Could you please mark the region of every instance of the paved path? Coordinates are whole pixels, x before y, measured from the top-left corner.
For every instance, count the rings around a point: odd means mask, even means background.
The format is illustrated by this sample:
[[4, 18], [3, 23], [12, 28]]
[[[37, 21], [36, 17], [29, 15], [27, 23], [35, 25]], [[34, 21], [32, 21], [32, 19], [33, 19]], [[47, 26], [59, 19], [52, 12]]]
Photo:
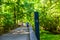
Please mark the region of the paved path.
[[0, 40], [37, 40], [37, 39], [33, 30], [32, 27], [29, 27], [29, 31], [27, 27], [21, 27], [19, 28], [18, 28], [14, 30], [13, 29], [10, 33], [2, 35], [1, 37], [0, 35]]
[[22, 27], [18, 28], [14, 30], [7, 34], [5, 34], [1, 36], [0, 35], [0, 40], [29, 40], [29, 32], [27, 28], [28, 27]]

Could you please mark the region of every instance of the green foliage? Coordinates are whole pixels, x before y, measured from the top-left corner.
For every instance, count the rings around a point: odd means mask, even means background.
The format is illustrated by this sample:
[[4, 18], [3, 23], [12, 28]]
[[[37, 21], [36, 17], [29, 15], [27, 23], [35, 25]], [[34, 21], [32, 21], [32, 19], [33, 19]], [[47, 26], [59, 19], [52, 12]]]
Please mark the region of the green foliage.
[[[8, 29], [9, 30], [12, 26], [13, 28], [16, 27], [16, 24], [18, 24], [18, 20], [22, 22], [29, 22], [33, 26], [34, 29], [34, 11], [36, 11], [39, 12], [39, 22], [40, 22], [40, 25], [41, 27], [48, 28], [50, 31], [52, 27], [52, 31], [58, 31], [59, 33], [60, 31], [59, 31], [60, 29], [59, 28], [60, 28], [60, 1], [59, 0], [1, 0], [1, 5], [0, 5], [0, 26], [5, 28], [4, 29]], [[11, 25], [13, 25], [11, 26]], [[16, 22], [17, 21], [17, 22]], [[14, 25], [15, 25], [15, 26]], [[14, 26], [14, 27], [13, 26]]]
[[48, 31], [44, 31], [46, 30], [42, 31], [41, 30], [40, 36], [40, 40], [60, 40], [60, 34], [53, 34]]

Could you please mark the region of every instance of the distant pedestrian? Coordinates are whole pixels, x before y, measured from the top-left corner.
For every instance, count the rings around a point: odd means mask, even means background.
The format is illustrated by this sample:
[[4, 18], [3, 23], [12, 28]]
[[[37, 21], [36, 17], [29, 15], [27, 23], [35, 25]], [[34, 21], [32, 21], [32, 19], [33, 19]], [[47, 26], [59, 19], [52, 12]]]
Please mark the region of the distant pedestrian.
[[26, 26], [29, 27], [29, 23], [27, 21]]

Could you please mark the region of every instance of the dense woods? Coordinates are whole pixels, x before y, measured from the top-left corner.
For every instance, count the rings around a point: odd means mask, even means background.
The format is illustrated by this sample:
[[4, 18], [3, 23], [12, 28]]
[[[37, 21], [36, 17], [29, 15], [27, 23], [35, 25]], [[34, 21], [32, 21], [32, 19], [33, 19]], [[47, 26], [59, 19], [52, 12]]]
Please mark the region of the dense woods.
[[[0, 0], [0, 34], [7, 32], [8, 32], [13, 29], [17, 27], [18, 27], [18, 23], [21, 22], [26, 22], [24, 23], [29, 22], [32, 26], [34, 29], [34, 11], [37, 11], [39, 13], [39, 17], [40, 29], [41, 30], [47, 30], [53, 33], [60, 33], [60, 0]], [[40, 31], [40, 32], [41, 32], [42, 31]]]

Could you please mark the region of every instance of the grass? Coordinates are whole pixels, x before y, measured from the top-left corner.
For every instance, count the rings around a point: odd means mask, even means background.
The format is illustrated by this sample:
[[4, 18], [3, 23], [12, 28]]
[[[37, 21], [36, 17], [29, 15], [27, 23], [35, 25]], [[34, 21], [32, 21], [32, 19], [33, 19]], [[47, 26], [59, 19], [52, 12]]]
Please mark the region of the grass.
[[60, 34], [53, 34], [48, 31], [42, 30], [40, 32], [40, 40], [60, 40]]

